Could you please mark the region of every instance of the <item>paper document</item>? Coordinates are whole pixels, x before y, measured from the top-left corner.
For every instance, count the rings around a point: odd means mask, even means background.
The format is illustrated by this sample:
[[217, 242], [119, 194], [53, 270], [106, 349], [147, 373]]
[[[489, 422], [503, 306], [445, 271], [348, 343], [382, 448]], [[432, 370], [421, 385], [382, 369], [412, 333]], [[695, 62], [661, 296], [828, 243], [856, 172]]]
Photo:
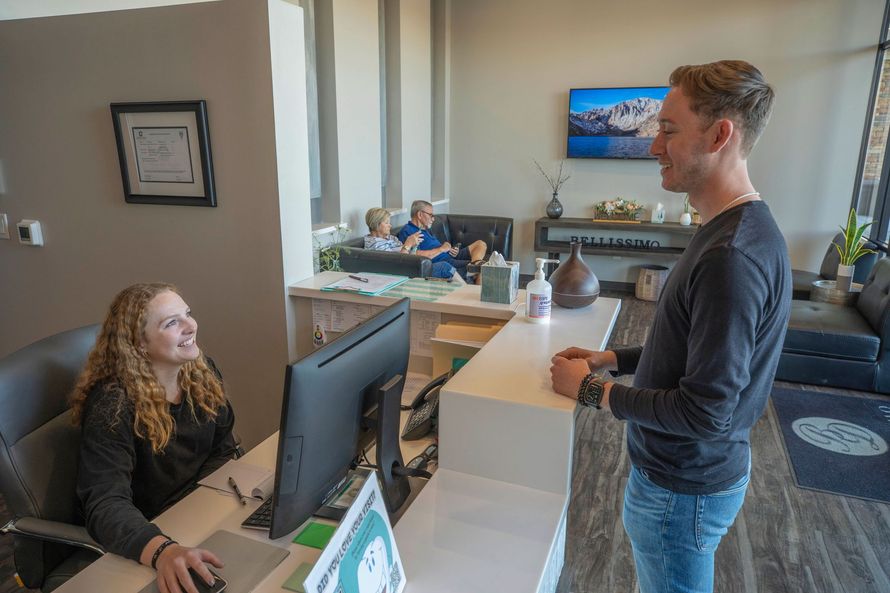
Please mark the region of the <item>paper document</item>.
[[385, 290], [409, 280], [406, 276], [401, 276], [384, 274], [362, 273], [349, 274], [349, 275], [320, 289], [323, 291], [338, 291], [355, 292], [359, 294], [370, 295], [376, 295]]
[[272, 470], [237, 460], [231, 460], [208, 476], [199, 481], [199, 485], [206, 486], [236, 497], [236, 495], [229, 483], [229, 476], [237, 483], [239, 488], [244, 495], [263, 500], [271, 495], [274, 484], [274, 474]]
[[370, 305], [362, 303], [331, 302], [331, 330], [337, 332], [345, 332], [364, 321], [370, 317]]
[[437, 312], [419, 311], [412, 311], [411, 315], [410, 334], [410, 353], [416, 356], [423, 356], [428, 357], [432, 356], [432, 349], [430, 339], [435, 335], [436, 329], [439, 325], [441, 321], [441, 314]]

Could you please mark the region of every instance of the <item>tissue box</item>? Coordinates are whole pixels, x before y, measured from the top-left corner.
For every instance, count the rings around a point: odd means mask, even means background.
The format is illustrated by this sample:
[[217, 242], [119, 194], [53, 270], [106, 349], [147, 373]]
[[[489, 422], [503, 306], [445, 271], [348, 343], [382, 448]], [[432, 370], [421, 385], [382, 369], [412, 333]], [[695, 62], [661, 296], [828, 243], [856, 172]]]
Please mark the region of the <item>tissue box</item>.
[[517, 298], [519, 277], [519, 262], [508, 261], [506, 267], [487, 265], [481, 266], [481, 300], [487, 302], [510, 304]]

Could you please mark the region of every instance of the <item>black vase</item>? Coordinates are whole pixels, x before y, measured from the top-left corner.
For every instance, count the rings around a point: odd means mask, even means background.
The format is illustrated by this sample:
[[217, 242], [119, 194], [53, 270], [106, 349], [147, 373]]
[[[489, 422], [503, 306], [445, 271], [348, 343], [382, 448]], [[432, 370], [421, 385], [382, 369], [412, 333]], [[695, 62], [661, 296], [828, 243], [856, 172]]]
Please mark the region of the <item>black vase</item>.
[[548, 204], [546, 208], [546, 213], [548, 217], [552, 219], [556, 219], [560, 218], [563, 213], [563, 208], [561, 204], [558, 199], [558, 193], [554, 192], [552, 195], [552, 200]]
[[599, 281], [581, 257], [580, 251], [582, 246], [580, 242], [571, 242], [571, 255], [566, 261], [560, 264], [550, 277], [549, 282], [552, 287], [552, 301], [558, 305], [567, 308], [580, 308], [591, 304], [598, 298], [600, 291]]

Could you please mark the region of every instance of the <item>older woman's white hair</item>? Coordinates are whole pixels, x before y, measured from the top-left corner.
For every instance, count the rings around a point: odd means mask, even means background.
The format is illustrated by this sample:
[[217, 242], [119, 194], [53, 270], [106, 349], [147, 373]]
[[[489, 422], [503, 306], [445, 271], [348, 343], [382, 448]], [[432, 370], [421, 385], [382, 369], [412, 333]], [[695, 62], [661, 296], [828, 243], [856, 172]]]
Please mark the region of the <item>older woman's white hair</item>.
[[374, 232], [378, 230], [379, 226], [385, 222], [390, 217], [390, 213], [386, 209], [379, 207], [373, 207], [367, 211], [365, 220], [370, 232]]

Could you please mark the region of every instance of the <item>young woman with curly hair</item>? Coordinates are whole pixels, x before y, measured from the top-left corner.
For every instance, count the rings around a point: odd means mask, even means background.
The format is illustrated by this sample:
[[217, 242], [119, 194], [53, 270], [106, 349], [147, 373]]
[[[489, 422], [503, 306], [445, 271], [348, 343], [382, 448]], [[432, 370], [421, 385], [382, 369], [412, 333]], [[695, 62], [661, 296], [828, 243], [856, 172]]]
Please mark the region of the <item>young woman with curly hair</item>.
[[106, 550], [156, 568], [160, 593], [197, 593], [187, 570], [191, 567], [210, 584], [214, 581], [204, 562], [221, 568], [222, 562], [210, 551], [177, 545], [149, 520], [196, 488], [197, 482], [233, 457], [236, 449], [233, 435], [234, 413], [225, 396], [219, 370], [196, 346], [197, 324], [186, 304], [173, 285], [157, 283], [132, 285], [116, 295], [72, 396], [73, 419], [82, 426], [77, 492], [82, 502], [88, 531]]

